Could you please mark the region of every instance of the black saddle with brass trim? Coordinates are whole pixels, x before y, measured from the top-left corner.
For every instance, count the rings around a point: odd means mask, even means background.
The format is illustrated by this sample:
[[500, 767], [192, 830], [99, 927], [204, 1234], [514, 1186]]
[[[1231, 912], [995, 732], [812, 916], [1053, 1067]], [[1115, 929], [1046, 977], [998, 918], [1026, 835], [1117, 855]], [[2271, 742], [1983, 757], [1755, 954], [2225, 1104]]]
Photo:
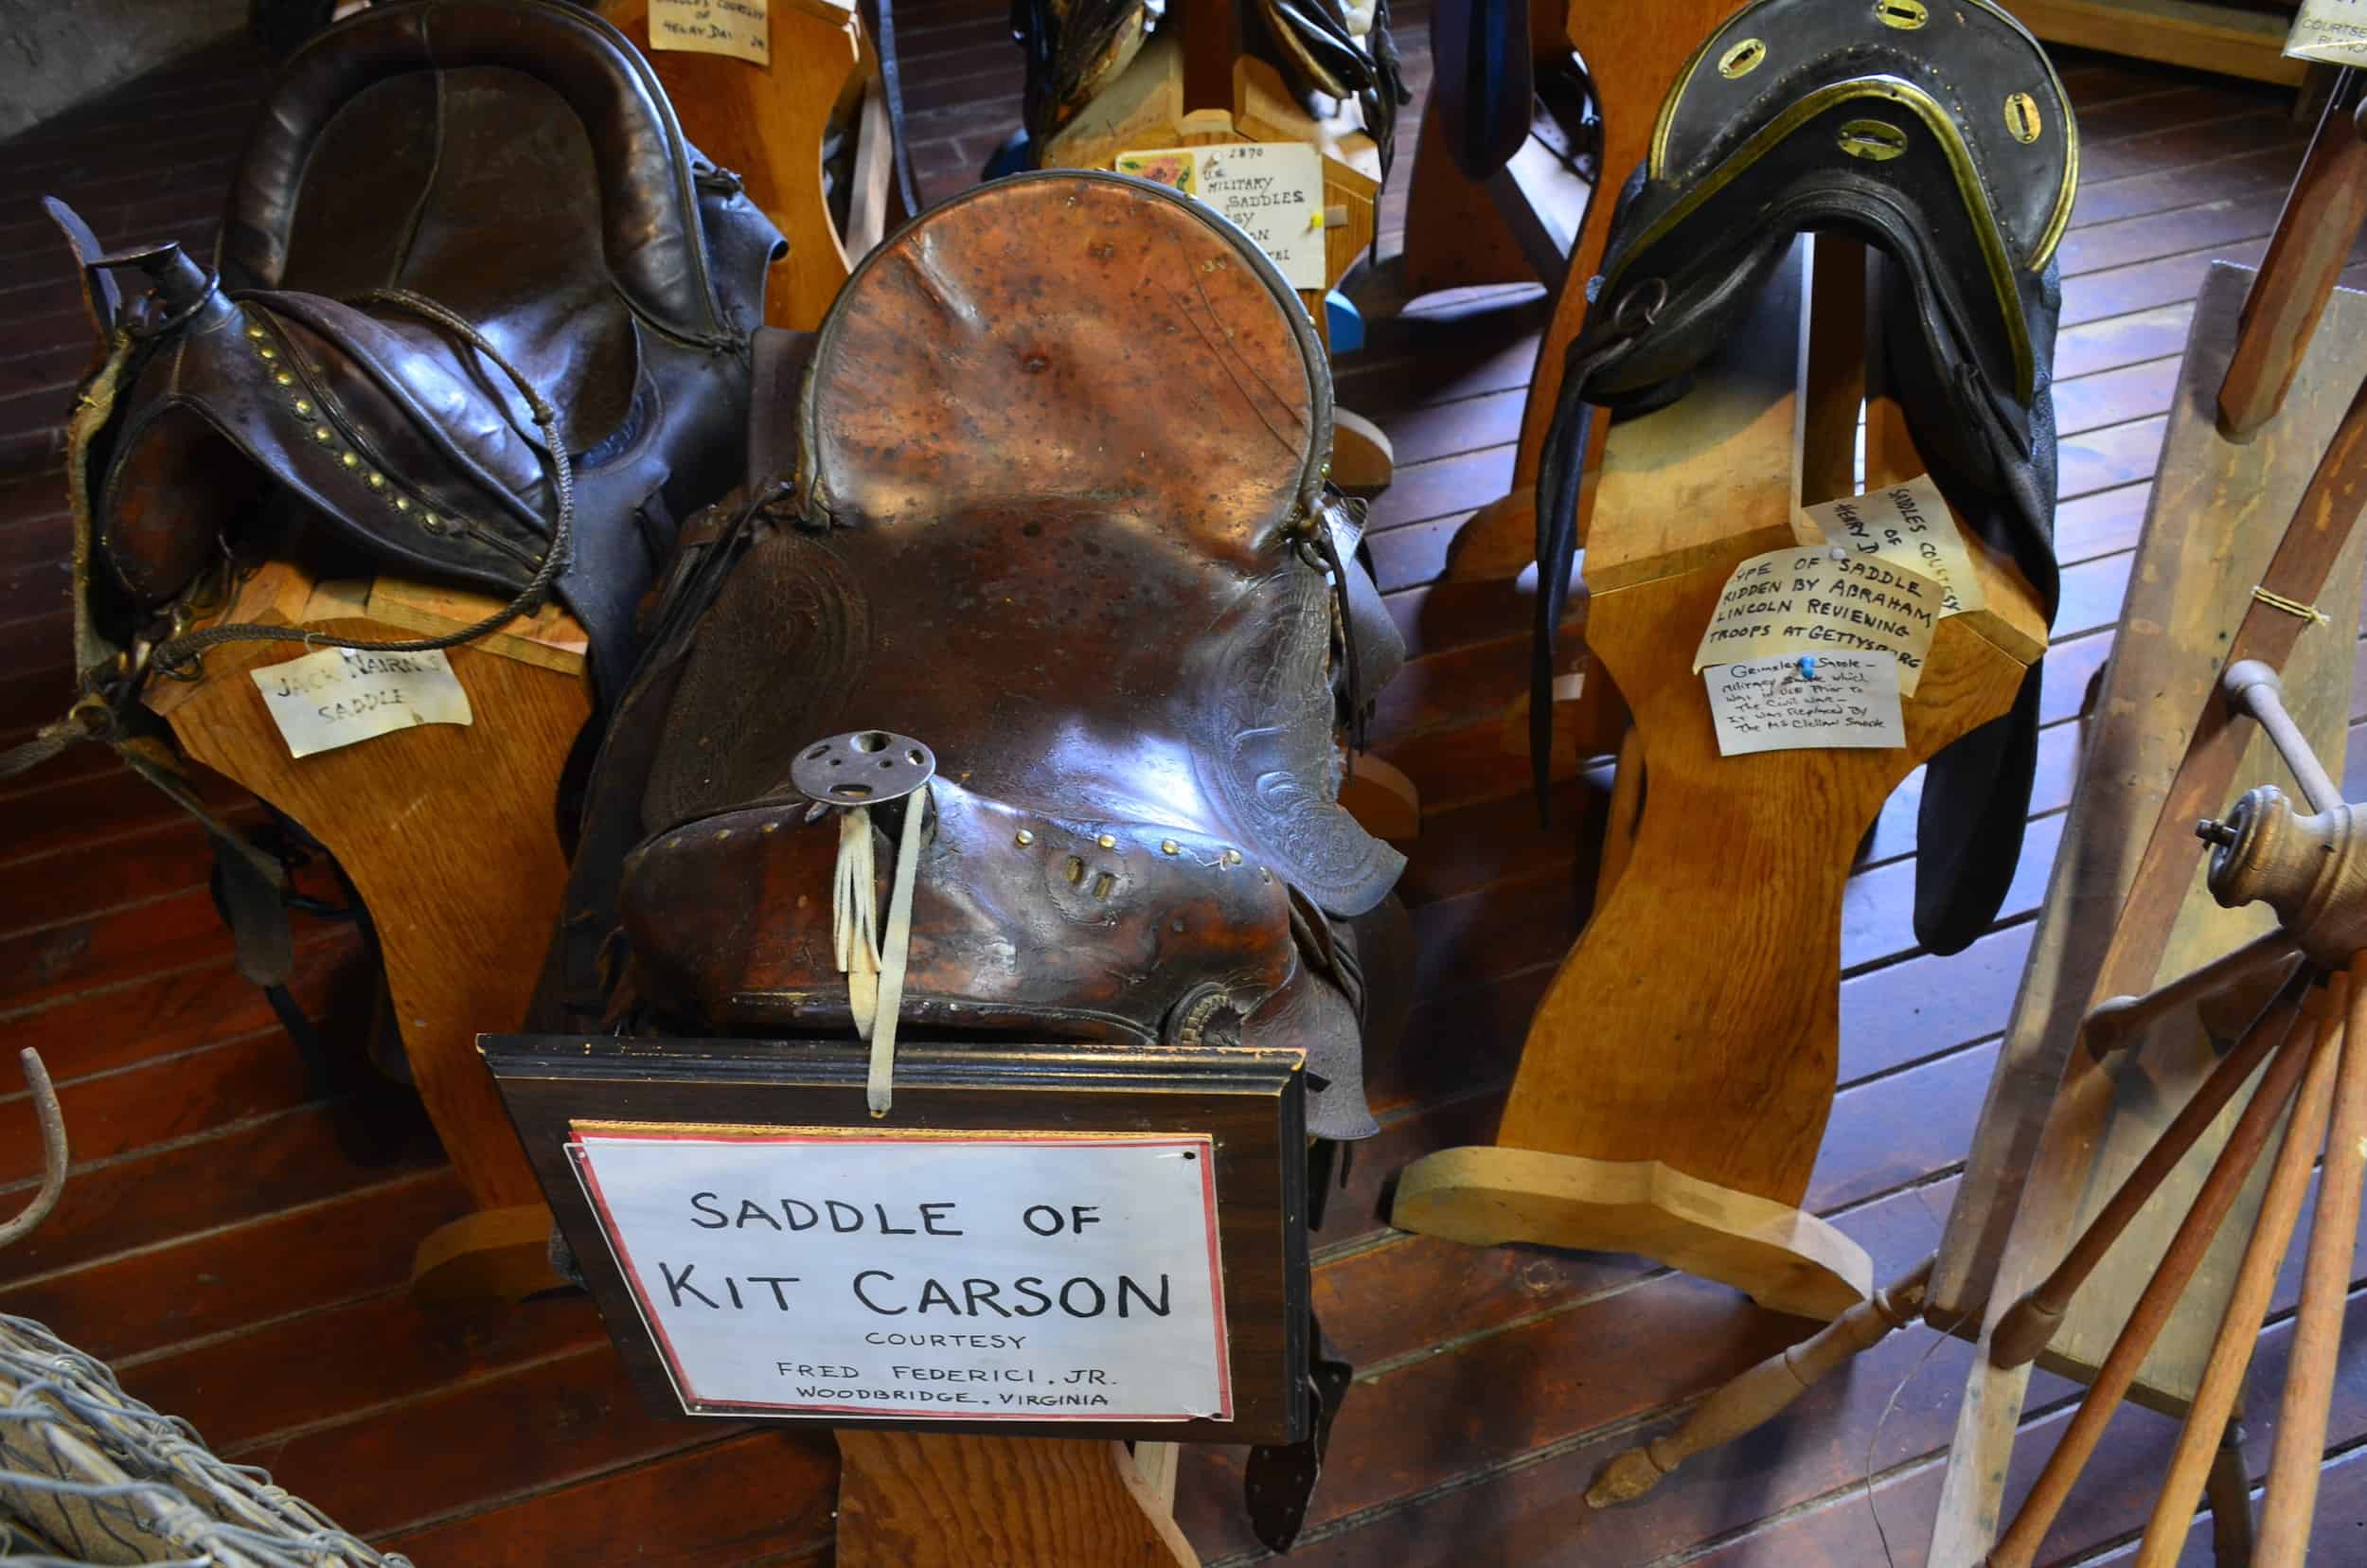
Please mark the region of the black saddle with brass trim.
[[[1538, 487], [1539, 591], [1531, 733], [1541, 797], [1551, 736], [1552, 649], [1574, 567], [1577, 493], [1593, 404], [1644, 410], [1682, 396], [1691, 371], [1726, 337], [1799, 233], [1828, 230], [1861, 240], [1883, 258], [1874, 284], [1888, 388], [1897, 397], [1916, 448], [1949, 505], [1977, 534], [2011, 555], [2052, 620], [2058, 584], [2052, 543], [2056, 450], [2050, 384], [2060, 290], [2053, 255], [2069, 219], [2077, 174], [2077, 128], [2058, 78], [2032, 35], [1988, 0], [1926, 6], [1925, 0], [1756, 0], [1712, 33], [1681, 72], [1660, 113], [1647, 160], [1625, 187], [1582, 331], [1572, 343]], [[2039, 675], [2034, 664], [2009, 714], [1966, 736], [1931, 759], [1921, 804], [1915, 935], [1929, 950], [1954, 953], [1986, 929], [2014, 874], [2035, 762]]]

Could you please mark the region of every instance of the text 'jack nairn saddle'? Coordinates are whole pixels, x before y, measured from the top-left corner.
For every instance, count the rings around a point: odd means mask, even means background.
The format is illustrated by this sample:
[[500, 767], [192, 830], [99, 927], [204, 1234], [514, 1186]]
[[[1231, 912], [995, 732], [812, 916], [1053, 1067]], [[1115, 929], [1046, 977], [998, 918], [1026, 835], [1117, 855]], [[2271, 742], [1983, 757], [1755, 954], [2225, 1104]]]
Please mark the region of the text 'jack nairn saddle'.
[[[1646, 410], [1682, 397], [1690, 374], [1727, 335], [1801, 232], [1828, 231], [1874, 247], [1883, 385], [1898, 400], [1915, 447], [1951, 508], [1981, 537], [2010, 554], [2052, 620], [2058, 586], [2053, 545], [2056, 447], [2050, 385], [2060, 291], [2053, 253], [2069, 219], [2076, 181], [2076, 126], [2059, 80], [2036, 40], [1989, 0], [1755, 0], [1717, 29], [1682, 69], [1661, 111], [1648, 159], [1623, 189], [1583, 330], [1571, 346], [1537, 496], [1540, 591], [1531, 733], [1541, 797], [1550, 747], [1552, 650], [1572, 574], [1579, 482], [1593, 404]], [[1920, 802], [1914, 930], [1929, 950], [1957, 952], [1985, 929], [2012, 882], [2035, 764], [2040, 673], [2033, 663], [2011, 711], [1934, 756]]]
[[[584, 9], [545, 0], [420, 0], [373, 8], [305, 44], [280, 71], [240, 160], [214, 268], [169, 243], [106, 256], [74, 214], [50, 204], [74, 244], [108, 356], [77, 408], [70, 470], [78, 514], [79, 650], [92, 686], [120, 709], [150, 660], [177, 673], [208, 643], [300, 630], [187, 627], [237, 563], [283, 553], [515, 596], [506, 620], [553, 592], [587, 628], [596, 685], [612, 697], [632, 664], [632, 611], [671, 550], [678, 521], [735, 483], [765, 272], [783, 243], [768, 220], [685, 141], [655, 75], [621, 34]], [[149, 286], [144, 298], [126, 301], [126, 274]]]
[[746, 497], [694, 520], [594, 773], [568, 903], [537, 1007], [540, 1028], [873, 1040], [875, 1109], [890, 1101], [895, 1037], [1306, 1048], [1310, 1130], [1331, 1139], [1372, 1133], [1359, 1065], [1363, 1019], [1405, 986], [1404, 915], [1389, 893], [1403, 860], [1340, 808], [1341, 735], [1403, 659], [1396, 631], [1357, 557], [1358, 525], [1325, 481], [1331, 434], [1330, 377], [1307, 314], [1271, 262], [1230, 223], [1164, 187], [1111, 174], [1059, 172], [1001, 180], [939, 205], [872, 253], [810, 340], [766, 334]]

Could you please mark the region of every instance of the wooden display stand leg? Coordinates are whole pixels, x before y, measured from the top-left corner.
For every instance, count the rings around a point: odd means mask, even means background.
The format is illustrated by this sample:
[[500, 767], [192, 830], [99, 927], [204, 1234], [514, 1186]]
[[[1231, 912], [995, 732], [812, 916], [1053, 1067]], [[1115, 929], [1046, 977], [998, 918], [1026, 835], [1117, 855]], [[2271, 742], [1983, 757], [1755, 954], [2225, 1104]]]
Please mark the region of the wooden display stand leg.
[[[1410, 1166], [1399, 1183], [1394, 1224], [1477, 1244], [1521, 1241], [1643, 1254], [1734, 1285], [1773, 1309], [1830, 1319], [1865, 1297], [1874, 1286], [1867, 1255], [1831, 1226], [1800, 1210], [1836, 1089], [1841, 899], [1860, 837], [1900, 779], [1947, 743], [2006, 711], [2045, 638], [2030, 587], [1967, 532], [1987, 608], [1941, 620], [1916, 694], [1904, 702], [1905, 747], [1719, 755], [1693, 650], [1733, 567], [1750, 556], [1804, 543], [1794, 529], [1804, 472], [1837, 469], [1800, 451], [1802, 429], [1847, 430], [1851, 421], [1810, 415], [1812, 336], [1862, 324], [1862, 297], [1832, 299], [1809, 319], [1806, 241], [1771, 277], [1752, 318], [1678, 403], [1611, 426], [1601, 478], [1601, 522], [1587, 555], [1588, 642], [1636, 716], [1630, 750], [1649, 770], [1632, 850], [1538, 1008], [1495, 1147], [1447, 1149]], [[1844, 378], [1819, 374], [1812, 384], [1855, 389]]]
[[1172, 1517], [1175, 1444], [1142, 1444], [1130, 1455], [1124, 1444], [1111, 1440], [1009, 1437], [842, 1429], [836, 1434], [842, 1459], [836, 1556], [840, 1568], [984, 1568], [988, 1565], [1069, 1565], [1095, 1568], [1196, 1568], [1200, 1560]]
[[[196, 682], [151, 681], [147, 702], [170, 723], [184, 752], [294, 818], [336, 858], [370, 909], [413, 1080], [453, 1162], [479, 1210], [419, 1243], [413, 1287], [422, 1305], [518, 1297], [559, 1283], [543, 1256], [551, 1222], [538, 1185], [474, 1044], [480, 1030], [512, 1028], [523, 1018], [536, 976], [533, 955], [559, 916], [566, 870], [554, 819], [560, 773], [588, 712], [579, 627], [555, 610], [447, 655], [473, 710], [471, 725], [424, 725], [294, 759], [247, 672], [301, 657], [307, 650], [288, 642], [235, 642], [208, 650]], [[225, 621], [297, 625], [348, 637], [398, 639], [455, 630], [482, 616], [494, 601], [398, 582], [317, 582], [296, 567], [273, 562], [244, 581], [224, 612]]]

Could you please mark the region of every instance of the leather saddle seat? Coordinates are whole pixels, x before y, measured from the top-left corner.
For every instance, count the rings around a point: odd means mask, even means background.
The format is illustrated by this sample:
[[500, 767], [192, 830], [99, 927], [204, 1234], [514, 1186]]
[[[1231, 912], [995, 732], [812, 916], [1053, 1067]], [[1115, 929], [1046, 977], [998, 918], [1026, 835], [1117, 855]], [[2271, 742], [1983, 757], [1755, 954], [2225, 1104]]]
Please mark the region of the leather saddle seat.
[[[1926, 6], [1925, 0], [1754, 0], [1716, 29], [1682, 68], [1661, 110], [1647, 159], [1623, 188], [1581, 332], [1572, 343], [1539, 487], [1538, 680], [1551, 683], [1551, 649], [1572, 572], [1578, 482], [1593, 404], [1644, 411], [1682, 396], [1692, 372], [1731, 331], [1801, 233], [1828, 232], [1862, 241], [1880, 258], [1870, 285], [1880, 329], [1883, 379], [1934, 482], [1964, 524], [2015, 561], [2051, 621], [2058, 589], [2052, 541], [2056, 460], [2050, 375], [2061, 294], [2053, 253], [2068, 222], [2077, 179], [2077, 132], [2071, 105], [2039, 45], [1991, 0]], [[2034, 664], [2008, 715], [1966, 736], [1932, 758], [1920, 806], [1915, 934], [1933, 952], [1960, 951], [1991, 921], [2015, 871], [2035, 761], [2039, 674]], [[1551, 703], [1534, 704], [1532, 740], [1550, 741]]]
[[[126, 328], [130, 345], [110, 423], [90, 445], [91, 542], [100, 618], [132, 625], [182, 598], [221, 558], [277, 552], [311, 525], [365, 566], [510, 596], [526, 591], [556, 546], [556, 594], [587, 627], [599, 689], [613, 695], [632, 665], [632, 612], [670, 550], [677, 521], [734, 484], [766, 268], [784, 247], [769, 221], [685, 141], [655, 75], [626, 40], [591, 12], [549, 0], [420, 0], [373, 8], [310, 41], [282, 68], [240, 159], [214, 272], [169, 245], [106, 257], [78, 222], [70, 223], [103, 331]], [[562, 540], [555, 441], [571, 460], [573, 526]], [[151, 297], [125, 311], [115, 279], [127, 266], [146, 275]], [[549, 430], [537, 420], [536, 400], [557, 413]]]
[[859, 266], [819, 330], [793, 397], [756, 409], [757, 459], [781, 447], [785, 470], [752, 479], [748, 501], [702, 522], [665, 592], [652, 645], [597, 762], [567, 919], [555, 953], [559, 1027], [580, 1027], [625, 995], [660, 1032], [832, 1033], [853, 1027], [846, 977], [834, 963], [832, 886], [841, 829], [792, 775], [799, 757], [834, 735], [910, 736], [934, 755], [929, 793], [874, 808], [879, 864], [892, 865], [901, 814], [924, 810], [900, 1025], [902, 1038], [997, 1038], [1119, 1043], [1302, 1045], [1309, 1051], [1310, 1128], [1336, 1138], [1374, 1131], [1357, 1073], [1365, 971], [1386, 953], [1381, 992], [1401, 984], [1403, 913], [1387, 895], [1403, 861], [1339, 807], [1339, 731], [1403, 659], [1401, 645], [1357, 555], [1357, 524], [1324, 480], [1332, 433], [1328, 370], [1304, 310], [1273, 267], [1232, 224], [1164, 187], [1116, 175], [1061, 171], [988, 184], [929, 211]]

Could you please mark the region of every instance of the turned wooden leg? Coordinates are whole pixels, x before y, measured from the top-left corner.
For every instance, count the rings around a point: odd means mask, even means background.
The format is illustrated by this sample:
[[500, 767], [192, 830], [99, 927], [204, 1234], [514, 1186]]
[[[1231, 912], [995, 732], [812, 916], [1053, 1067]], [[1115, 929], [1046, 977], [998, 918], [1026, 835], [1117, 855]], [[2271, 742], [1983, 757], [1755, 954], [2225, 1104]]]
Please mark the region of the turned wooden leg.
[[2317, 1494], [2330, 1399], [2354, 1256], [2362, 1176], [2367, 1176], [2367, 986], [2353, 985], [2348, 999], [2345, 1037], [2290, 1354], [2263, 1505], [2256, 1558], [2264, 1564], [2300, 1564], [2305, 1559]]
[[2248, 1568], [2253, 1559], [2254, 1539], [2248, 1464], [2244, 1453], [2245, 1433], [2239, 1421], [2230, 1420], [2223, 1430], [2218, 1452], [2206, 1483], [2206, 1496], [2213, 1512], [2213, 1547], [2216, 1568]]
[[1618, 1454], [1605, 1467], [1586, 1494], [1589, 1506], [1599, 1508], [1631, 1501], [1646, 1494], [1687, 1458], [1745, 1434], [1771, 1420], [1824, 1377], [1920, 1315], [1925, 1291], [1936, 1257], [1927, 1257], [1906, 1275], [1848, 1310], [1807, 1340], [1764, 1361], [1717, 1389], [1673, 1433]]
[[2076, 1292], [2167, 1177], [2263, 1060], [2287, 1038], [2308, 985], [2305, 972], [2290, 979], [2211, 1074], [2050, 1274], [2006, 1311], [1991, 1335], [1990, 1359], [1999, 1368], [2012, 1368], [2033, 1361], [2052, 1339]]
[[2336, 1058], [2350, 1061], [2359, 1054], [2344, 1048], [2315, 1050], [2270, 1175], [2236, 1279], [2142, 1541], [2136, 1568], [2170, 1568], [2180, 1555], [2198, 1502], [2213, 1470], [2224, 1468], [2226, 1435], [2324, 1136], [2336, 1086]]
[[2318, 1031], [2307, 1047], [2297, 1042], [2276, 1053], [2193, 1203], [2020, 1510], [1988, 1556], [1989, 1568], [2028, 1568], [2073, 1486], [2209, 1248], [2311, 1060], [2329, 1046], [2334, 1030]]

